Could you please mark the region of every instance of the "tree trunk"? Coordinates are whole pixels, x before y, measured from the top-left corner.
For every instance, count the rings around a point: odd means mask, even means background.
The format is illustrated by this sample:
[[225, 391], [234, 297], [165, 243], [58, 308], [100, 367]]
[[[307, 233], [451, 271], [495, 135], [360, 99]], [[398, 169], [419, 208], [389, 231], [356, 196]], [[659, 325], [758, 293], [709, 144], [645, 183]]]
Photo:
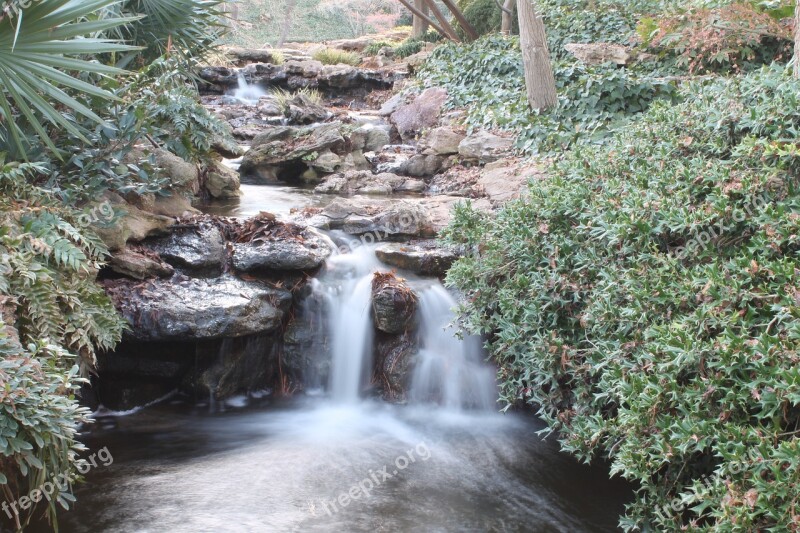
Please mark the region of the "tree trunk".
[[793, 73], [795, 78], [800, 78], [800, 0], [796, 0], [795, 7], [795, 30], [794, 37], [795, 41], [794, 50], [794, 60]]
[[[413, 26], [412, 37], [421, 37], [427, 33], [429, 26], [428, 21], [414, 14], [413, 19]], [[414, 0], [414, 5], [418, 10], [426, 15], [429, 13], [427, 5], [423, 0]]]
[[513, 23], [513, 11], [515, 7], [516, 1], [514, 0], [505, 0], [503, 7], [501, 22], [501, 33], [504, 35], [511, 35], [512, 31]]
[[448, 20], [434, 2], [434, 0], [425, 0], [430, 10], [434, 15], [443, 29], [451, 39], [458, 42], [460, 40], [455, 30]]
[[458, 7], [452, 0], [441, 0], [452, 14], [467, 36], [469, 40], [476, 40], [479, 36], [476, 30], [469, 22]]
[[517, 8], [520, 31], [520, 38], [528, 100], [533, 110], [543, 110], [555, 106], [557, 101], [555, 82], [547, 44], [544, 24], [541, 18], [536, 12], [530, 0], [519, 0]]
[[288, 0], [286, 10], [285, 18], [282, 30], [281, 35], [277, 44], [277, 48], [283, 47], [285, 43], [289, 36], [293, 23], [294, 11], [298, 0]]

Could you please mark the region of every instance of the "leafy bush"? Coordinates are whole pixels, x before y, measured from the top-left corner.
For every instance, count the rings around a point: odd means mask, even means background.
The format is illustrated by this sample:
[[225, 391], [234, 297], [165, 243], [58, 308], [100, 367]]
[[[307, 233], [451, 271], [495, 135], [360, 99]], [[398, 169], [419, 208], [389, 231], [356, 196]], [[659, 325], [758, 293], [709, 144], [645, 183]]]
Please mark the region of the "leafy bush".
[[323, 49], [313, 54], [313, 59], [321, 62], [325, 65], [330, 65], [345, 64], [353, 66], [358, 66], [361, 62], [361, 58], [357, 53], [334, 49]]
[[[12, 502], [30, 494], [31, 490], [49, 482], [55, 486], [47, 500], [47, 515], [53, 524], [56, 518], [56, 503], [66, 509], [76, 500], [70, 492], [71, 485], [77, 478], [78, 453], [85, 449], [76, 436], [78, 424], [89, 422], [89, 409], [79, 406], [74, 397], [84, 379], [77, 377], [78, 367], [74, 366], [66, 372], [62, 370], [65, 363], [74, 357], [57, 346], [43, 343], [32, 343], [24, 347], [12, 341], [5, 329], [5, 325], [0, 319], [0, 387], [4, 392], [0, 397], [0, 491], [6, 501]], [[26, 512], [20, 509], [21, 515], [15, 517], [15, 526], [19, 529], [30, 521], [34, 510]], [[66, 490], [60, 490], [66, 484]]]
[[645, 43], [655, 50], [666, 51], [677, 56], [677, 65], [693, 73], [742, 71], [790, 57], [791, 53], [792, 35], [790, 29], [765, 12], [761, 12], [751, 4], [737, 2], [713, 9], [694, 8], [673, 16], [660, 18], [655, 30], [650, 30], [645, 37]]
[[625, 530], [664, 531], [711, 529], [725, 531], [789, 531], [796, 526], [800, 451], [800, 293], [797, 276], [800, 251], [800, 152], [797, 148], [799, 83], [777, 67], [742, 77], [688, 85], [682, 90], [683, 104], [655, 103], [647, 113], [599, 147], [577, 148], [550, 169], [549, 177], [530, 182], [527, 198], [508, 205], [491, 217], [463, 206], [446, 234], [447, 241], [473, 249], [474, 254], [458, 261], [448, 274], [448, 283], [464, 292], [465, 324], [470, 331], [488, 335], [488, 346], [498, 365], [504, 401], [535, 405], [566, 450], [587, 461], [600, 455], [611, 459], [613, 472], [639, 483], [638, 497], [620, 521]]
[[364, 56], [376, 56], [382, 49], [386, 48], [390, 48], [394, 49], [394, 47], [398, 46], [398, 43], [393, 41], [377, 41], [370, 44], [364, 49]]
[[[475, 29], [480, 36], [499, 31], [501, 27], [502, 11], [494, 0], [459, 0], [458, 4], [467, 20]], [[456, 25], [458, 34], [462, 39], [466, 36], [463, 29]], [[518, 30], [518, 25], [515, 24], [515, 30]]]
[[448, 107], [465, 109], [467, 126], [486, 128], [497, 127], [520, 132], [518, 146], [526, 151], [562, 150], [576, 143], [599, 141], [609, 134], [611, 127], [646, 109], [653, 100], [660, 98], [672, 98], [675, 88], [670, 83], [642, 74], [613, 66], [589, 66], [573, 61], [560, 61], [553, 65], [560, 100], [557, 108], [541, 114], [531, 112], [525, 96], [524, 75], [518, 39], [495, 36], [484, 37], [468, 45], [449, 43], [437, 48], [416, 75], [426, 86], [440, 86], [448, 89]]

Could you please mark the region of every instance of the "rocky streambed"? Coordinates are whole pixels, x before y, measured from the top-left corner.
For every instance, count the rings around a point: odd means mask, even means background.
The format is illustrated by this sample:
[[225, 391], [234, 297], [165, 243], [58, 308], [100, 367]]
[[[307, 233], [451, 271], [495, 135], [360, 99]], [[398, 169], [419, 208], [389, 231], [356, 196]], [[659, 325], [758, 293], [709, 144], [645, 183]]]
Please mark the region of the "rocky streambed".
[[[436, 88], [419, 90], [405, 84], [403, 68], [368, 70], [342, 65], [326, 67], [298, 54], [281, 65], [272, 65], [269, 54], [243, 51], [239, 56], [240, 68], [206, 68], [199, 73], [206, 82], [203, 103], [229, 124], [239, 146], [219, 145], [220, 161], [201, 170], [161, 151], [158, 155], [177, 185], [171, 197], [136, 196], [107, 198], [123, 216], [112, 225], [98, 228], [112, 251], [110, 263], [100, 279], [131, 326], [118, 350], [102, 355], [91, 399], [113, 410], [132, 409], [178, 391], [198, 401], [222, 401], [240, 394], [285, 394], [322, 387], [330, 380], [329, 356], [309, 355], [330, 349], [329, 320], [316, 287], [332, 268], [329, 259], [365, 246], [383, 268], [372, 289], [374, 372], [370, 394], [404, 402], [419, 347], [418, 286], [426, 278], [442, 277], [460, 251], [441, 248], [434, 238], [446, 226], [457, 203], [466, 199], [487, 212], [522, 193], [526, 179], [537, 174], [535, 167], [513, 156], [512, 139], [486, 131], [468, 133], [458, 125], [458, 112], [445, 112], [446, 92]], [[306, 89], [319, 88], [321, 97]]]

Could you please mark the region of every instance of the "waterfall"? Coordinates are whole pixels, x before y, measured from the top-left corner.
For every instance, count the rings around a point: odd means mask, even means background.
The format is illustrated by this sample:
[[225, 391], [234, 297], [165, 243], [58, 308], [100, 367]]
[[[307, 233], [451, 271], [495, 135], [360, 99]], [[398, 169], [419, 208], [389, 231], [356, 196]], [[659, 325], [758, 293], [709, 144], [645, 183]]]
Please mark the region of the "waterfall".
[[435, 403], [452, 410], [469, 409], [489, 410], [495, 408], [497, 394], [494, 368], [485, 363], [481, 342], [478, 337], [470, 336], [460, 339], [451, 326], [456, 317], [453, 311], [457, 302], [437, 280], [432, 286], [422, 292], [419, 305], [420, 339], [420, 348], [413, 374], [409, 397], [413, 403]]
[[[418, 320], [420, 326], [416, 337], [419, 348], [411, 378], [409, 398], [413, 404], [436, 404], [448, 410], [495, 410], [497, 395], [494, 367], [485, 363], [481, 340], [476, 337], [459, 338], [451, 326], [456, 317], [453, 310], [457, 302], [438, 280], [409, 280], [419, 295]], [[331, 351], [330, 393], [334, 400], [341, 403], [356, 403], [369, 384], [374, 356], [374, 328], [371, 309], [372, 281], [375, 272], [388, 270], [377, 259], [372, 246], [360, 246], [355, 251], [332, 256], [327, 263], [325, 272], [314, 286], [315, 293], [325, 299]]]
[[336, 401], [348, 403], [356, 402], [362, 391], [368, 384], [371, 367], [371, 361], [373, 338], [373, 327], [371, 311], [371, 289], [373, 273], [378, 270], [379, 264], [373, 250], [366, 247], [361, 247], [352, 253], [334, 255], [327, 261], [326, 270], [318, 286], [324, 293], [327, 303], [332, 351], [332, 362], [330, 388], [332, 396]]
[[265, 91], [256, 85], [249, 85], [241, 71], [238, 76], [238, 87], [234, 90], [232, 95], [235, 99], [243, 104], [250, 105], [256, 105], [261, 97], [267, 94]]

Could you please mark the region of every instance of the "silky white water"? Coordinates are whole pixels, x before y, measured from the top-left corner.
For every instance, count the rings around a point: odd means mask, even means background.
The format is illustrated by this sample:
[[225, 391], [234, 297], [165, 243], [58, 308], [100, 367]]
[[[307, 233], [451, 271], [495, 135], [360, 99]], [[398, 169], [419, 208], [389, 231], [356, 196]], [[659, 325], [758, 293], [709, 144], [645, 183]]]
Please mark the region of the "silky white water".
[[248, 84], [243, 74], [240, 72], [238, 76], [237, 84], [237, 88], [233, 91], [232, 96], [241, 103], [248, 105], [256, 105], [261, 97], [267, 95], [266, 91], [255, 85]]

